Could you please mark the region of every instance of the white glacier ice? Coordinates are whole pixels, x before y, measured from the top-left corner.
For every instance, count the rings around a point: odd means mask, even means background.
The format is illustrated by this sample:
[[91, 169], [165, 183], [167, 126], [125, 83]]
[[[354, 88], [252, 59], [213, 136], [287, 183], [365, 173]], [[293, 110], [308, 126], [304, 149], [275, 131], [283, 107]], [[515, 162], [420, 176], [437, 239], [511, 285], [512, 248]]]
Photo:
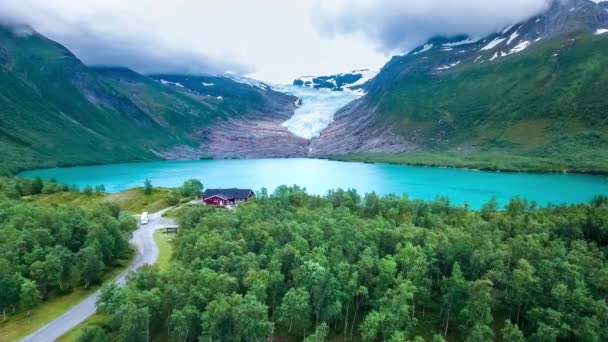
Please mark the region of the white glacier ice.
[[307, 139], [311, 139], [319, 136], [321, 132], [331, 124], [334, 120], [334, 115], [338, 110], [354, 100], [363, 96], [363, 93], [351, 91], [334, 91], [323, 89], [318, 89], [289, 85], [274, 85], [272, 89], [299, 97], [302, 101], [300, 106], [296, 109], [293, 116], [282, 124], [285, 127], [292, 133], [300, 137]]

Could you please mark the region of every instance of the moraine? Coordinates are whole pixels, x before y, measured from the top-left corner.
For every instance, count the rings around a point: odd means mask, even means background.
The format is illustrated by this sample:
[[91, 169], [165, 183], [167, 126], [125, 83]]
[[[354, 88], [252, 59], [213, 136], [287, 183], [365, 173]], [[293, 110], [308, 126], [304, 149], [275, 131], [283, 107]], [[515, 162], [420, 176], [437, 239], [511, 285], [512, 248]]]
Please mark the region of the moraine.
[[21, 173], [20, 177], [40, 177], [82, 187], [103, 184], [108, 192], [118, 192], [129, 188], [142, 186], [145, 179], [150, 179], [154, 186], [177, 187], [190, 178], [201, 179], [207, 188], [236, 187], [259, 189], [263, 187], [272, 190], [280, 185], [299, 185], [307, 188], [310, 193], [322, 195], [332, 188], [352, 188], [361, 193], [375, 192], [381, 195], [407, 193], [410, 198], [430, 200], [445, 195], [455, 204], [467, 203], [476, 210], [494, 196], [502, 206], [512, 197], [521, 196], [542, 205], [567, 203], [568, 204], [589, 202], [595, 195], [608, 194], [608, 177], [600, 176], [565, 174], [535, 174], [487, 172], [457, 169], [407, 166], [380, 164], [351, 163], [314, 159], [245, 159], [241, 160], [215, 160], [132, 163], [34, 170]]

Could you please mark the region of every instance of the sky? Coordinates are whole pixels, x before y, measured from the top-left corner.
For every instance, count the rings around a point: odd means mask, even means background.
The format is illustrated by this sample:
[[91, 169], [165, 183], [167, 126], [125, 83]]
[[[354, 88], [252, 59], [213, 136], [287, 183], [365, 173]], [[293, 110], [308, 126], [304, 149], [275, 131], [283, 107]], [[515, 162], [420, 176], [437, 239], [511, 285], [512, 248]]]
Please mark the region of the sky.
[[27, 0], [0, 0], [0, 21], [26, 23], [42, 34], [65, 45], [85, 63], [91, 65], [126, 66], [142, 73], [220, 74], [227, 72], [244, 75], [274, 83], [289, 83], [300, 75], [324, 75], [364, 68], [379, 69], [393, 55], [407, 52], [434, 35], [460, 35], [483, 36], [509, 24], [526, 19], [542, 10], [548, 0], [229, 0]]

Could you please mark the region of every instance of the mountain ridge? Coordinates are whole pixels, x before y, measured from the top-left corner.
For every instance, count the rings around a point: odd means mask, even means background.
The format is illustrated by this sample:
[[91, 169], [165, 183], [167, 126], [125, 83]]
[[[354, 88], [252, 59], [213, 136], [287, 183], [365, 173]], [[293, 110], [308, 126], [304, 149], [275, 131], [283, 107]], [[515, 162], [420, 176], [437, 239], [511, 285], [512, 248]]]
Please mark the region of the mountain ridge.
[[[352, 160], [404, 162], [409, 163], [414, 155], [423, 153], [451, 156], [445, 159], [480, 160], [483, 168], [502, 169], [497, 160], [519, 157], [523, 159], [552, 159], [556, 161], [551, 170], [592, 171], [608, 169], [608, 162], [601, 151], [608, 146], [608, 102], [599, 95], [608, 85], [607, 35], [596, 34], [597, 29], [608, 26], [608, 15], [604, 3], [597, 4], [586, 0], [567, 0], [552, 3], [547, 11], [478, 40], [463, 36], [450, 38], [435, 37], [407, 54], [391, 59], [367, 86], [368, 94], [335, 114], [336, 121], [311, 144], [314, 156], [331, 157], [348, 154], [360, 154]], [[401, 153], [401, 158], [382, 156], [387, 153]], [[490, 155], [494, 160], [482, 161]], [[425, 163], [419, 157], [415, 163]]]
[[[178, 158], [198, 159], [214, 154], [205, 151], [206, 145], [200, 131], [215, 125], [220, 125], [235, 118], [246, 119], [277, 112], [279, 107], [285, 120], [292, 114], [295, 98], [266, 88], [253, 86], [225, 77], [207, 77], [215, 83], [212, 95], [174, 86], [137, 73], [127, 68], [87, 67], [65, 47], [33, 31], [0, 26], [0, 86], [3, 90], [0, 94], [0, 151], [5, 158], [0, 172], [11, 173], [30, 168]], [[166, 78], [181, 77], [173, 75], [161, 75]]]

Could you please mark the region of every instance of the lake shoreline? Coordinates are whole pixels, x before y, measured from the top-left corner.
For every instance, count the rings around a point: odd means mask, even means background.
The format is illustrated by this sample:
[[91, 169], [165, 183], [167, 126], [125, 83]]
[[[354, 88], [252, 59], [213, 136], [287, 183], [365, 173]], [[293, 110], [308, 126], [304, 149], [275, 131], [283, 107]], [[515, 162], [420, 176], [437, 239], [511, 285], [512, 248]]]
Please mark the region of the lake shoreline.
[[[464, 166], [453, 163], [439, 163], [431, 161], [424, 162], [414, 161], [392, 161], [388, 158], [383, 158], [384, 154], [379, 154], [377, 159], [360, 158], [358, 154], [347, 154], [345, 155], [340, 155], [316, 157], [304, 156], [282, 157], [272, 157], [264, 158], [260, 157], [248, 158], [220, 158], [208, 157], [196, 159], [146, 159], [105, 162], [79, 163], [63, 163], [52, 166], [26, 167], [16, 170], [13, 175], [19, 177], [24, 173], [31, 171], [65, 168], [114, 165], [121, 164], [139, 164], [153, 162], [187, 162], [211, 160], [219, 161], [222, 160], [248, 160], [271, 159], [281, 160], [298, 159], [323, 160], [351, 163], [357, 163], [385, 165], [396, 165], [431, 168], [442, 168], [473, 171], [501, 173], [534, 174], [552, 174], [602, 176], [608, 176], [608, 169], [592, 170], [581, 170], [571, 169], [559, 170], [548, 168], [529, 166], [529, 168], [498, 168], [489, 166], [485, 167], [481, 166], [477, 167]], [[395, 156], [390, 154], [387, 156]]]
[[489, 172], [460, 168], [417, 166], [389, 163], [346, 162], [326, 159], [298, 158], [276, 158], [272, 159], [245, 159], [182, 161], [165, 161], [141, 162], [78, 167], [43, 169], [20, 173], [18, 177], [31, 178], [54, 179], [61, 183], [73, 185], [82, 189], [102, 185], [107, 192], [118, 192], [143, 185], [148, 178], [155, 187], [177, 187], [190, 178], [200, 179], [207, 188], [248, 188], [256, 190], [265, 188], [271, 191], [282, 185], [299, 185], [315, 195], [323, 195], [335, 189], [355, 189], [361, 194], [373, 192], [381, 196], [392, 194], [398, 195], [407, 194], [411, 199], [432, 200], [438, 198], [448, 198], [454, 203], [468, 203], [478, 208], [493, 197], [504, 204], [514, 197], [526, 198], [541, 205], [579, 203], [587, 202], [595, 196], [608, 193], [608, 177], [585, 174], [505, 172]]
[[[608, 168], [594, 169], [581, 169], [577, 170], [572, 168], [560, 169], [538, 166], [533, 164], [523, 167], [501, 167], [483, 166], [483, 164], [479, 166], [475, 166], [457, 165], [458, 161], [453, 163], [447, 162], [443, 163], [430, 160], [426, 161], [414, 161], [404, 160], [394, 161], [390, 158], [400, 154], [391, 154], [387, 155], [383, 154], [349, 154], [345, 155], [328, 156], [324, 158], [313, 158], [320, 159], [344, 162], [351, 162], [371, 164], [397, 165], [434, 168], [442, 168], [475, 171], [501, 173], [534, 174], [565, 175], [608, 176]], [[465, 163], [463, 159], [458, 160]], [[435, 156], [442, 156], [440, 153]]]

